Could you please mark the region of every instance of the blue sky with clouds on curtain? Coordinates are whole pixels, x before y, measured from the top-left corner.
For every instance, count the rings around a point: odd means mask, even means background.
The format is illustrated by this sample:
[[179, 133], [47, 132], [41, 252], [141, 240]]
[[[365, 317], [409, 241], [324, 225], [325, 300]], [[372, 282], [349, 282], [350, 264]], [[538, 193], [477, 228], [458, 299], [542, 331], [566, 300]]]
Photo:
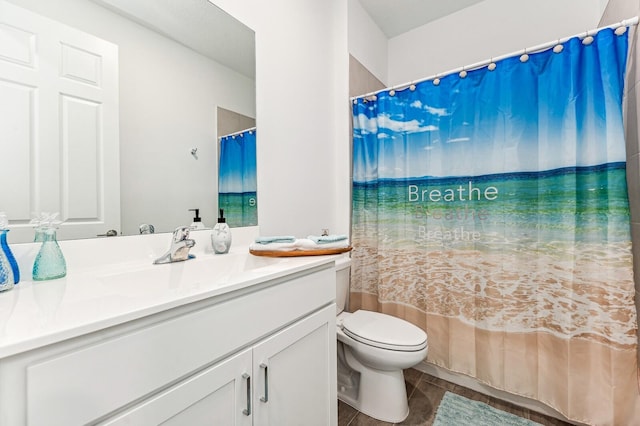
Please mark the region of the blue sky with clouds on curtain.
[[[404, 89], [391, 96], [388, 91], [378, 93], [376, 102], [359, 102], [354, 107], [356, 125], [354, 135], [354, 182], [364, 182], [380, 179], [396, 179], [429, 176], [475, 176], [500, 173], [549, 170], [574, 166], [586, 166], [625, 161], [624, 145], [616, 142], [623, 138], [620, 109], [627, 47], [626, 36], [621, 43], [613, 30], [601, 30], [590, 47], [581, 46], [580, 39], [574, 38], [565, 43], [560, 54], [549, 51], [530, 54], [527, 62], [521, 62], [518, 56], [499, 61], [494, 72], [485, 68], [469, 71], [465, 79], [454, 73], [442, 78], [439, 85], [426, 81], [416, 85], [415, 91]], [[401, 159], [395, 154], [401, 146], [406, 155]], [[580, 73], [562, 72], [577, 67]], [[602, 71], [602, 76], [595, 79], [589, 77]]]

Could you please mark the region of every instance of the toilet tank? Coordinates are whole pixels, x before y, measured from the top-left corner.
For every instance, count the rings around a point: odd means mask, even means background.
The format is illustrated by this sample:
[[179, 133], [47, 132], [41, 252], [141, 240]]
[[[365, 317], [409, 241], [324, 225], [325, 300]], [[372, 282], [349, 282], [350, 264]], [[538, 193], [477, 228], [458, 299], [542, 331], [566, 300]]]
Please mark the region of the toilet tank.
[[343, 312], [347, 306], [350, 284], [350, 271], [351, 259], [345, 255], [335, 260], [336, 282], [336, 303], [337, 315]]

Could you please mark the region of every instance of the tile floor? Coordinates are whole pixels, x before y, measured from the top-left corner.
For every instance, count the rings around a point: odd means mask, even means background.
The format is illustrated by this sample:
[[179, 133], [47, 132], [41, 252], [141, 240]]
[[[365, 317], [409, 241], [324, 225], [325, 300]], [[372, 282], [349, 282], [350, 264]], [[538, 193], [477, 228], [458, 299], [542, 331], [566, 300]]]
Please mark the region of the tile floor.
[[[409, 400], [410, 412], [409, 417], [400, 425], [413, 425], [417, 426], [432, 425], [435, 418], [437, 408], [446, 391], [450, 391], [470, 399], [481, 401], [494, 407], [532, 420], [545, 426], [557, 426], [570, 424], [551, 417], [546, 416], [495, 398], [490, 397], [461, 386], [451, 383], [414, 369], [405, 370], [405, 379]], [[380, 426], [393, 424], [376, 420], [361, 413], [339, 400], [338, 405], [338, 426]]]

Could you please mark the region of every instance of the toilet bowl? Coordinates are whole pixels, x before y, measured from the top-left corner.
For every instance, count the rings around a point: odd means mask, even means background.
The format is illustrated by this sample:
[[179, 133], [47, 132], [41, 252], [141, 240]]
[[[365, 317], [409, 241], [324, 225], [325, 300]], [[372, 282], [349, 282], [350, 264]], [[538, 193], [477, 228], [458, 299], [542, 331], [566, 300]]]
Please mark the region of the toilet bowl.
[[350, 313], [344, 311], [349, 288], [349, 275], [350, 259], [346, 257], [336, 260], [337, 296], [337, 316], [336, 320], [338, 345], [338, 398], [342, 401], [371, 417], [384, 421], [393, 423], [405, 420], [409, 412], [403, 369], [409, 368], [421, 362], [427, 355], [427, 335], [423, 330], [402, 319], [376, 312], [361, 310]]

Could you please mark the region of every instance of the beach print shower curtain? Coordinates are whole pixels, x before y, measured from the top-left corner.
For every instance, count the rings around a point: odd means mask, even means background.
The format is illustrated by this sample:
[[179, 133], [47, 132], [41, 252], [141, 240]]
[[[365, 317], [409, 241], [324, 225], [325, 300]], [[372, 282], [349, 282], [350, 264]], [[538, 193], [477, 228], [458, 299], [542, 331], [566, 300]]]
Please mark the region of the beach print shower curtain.
[[475, 378], [495, 388], [538, 400], [577, 421], [601, 425], [627, 425], [640, 423], [636, 353], [636, 320], [622, 114], [622, 104], [628, 37], [604, 28], [591, 41], [575, 38], [546, 51], [503, 59], [493, 66], [425, 81], [400, 91], [383, 91], [376, 96], [353, 100], [353, 211], [352, 228], [353, 258], [350, 308], [374, 310], [404, 318], [428, 331], [428, 362]]
[[256, 166], [256, 129], [252, 128], [232, 135], [220, 137], [219, 177], [218, 182], [218, 199], [219, 209], [223, 209], [226, 220], [230, 227], [257, 226], [257, 189]]

